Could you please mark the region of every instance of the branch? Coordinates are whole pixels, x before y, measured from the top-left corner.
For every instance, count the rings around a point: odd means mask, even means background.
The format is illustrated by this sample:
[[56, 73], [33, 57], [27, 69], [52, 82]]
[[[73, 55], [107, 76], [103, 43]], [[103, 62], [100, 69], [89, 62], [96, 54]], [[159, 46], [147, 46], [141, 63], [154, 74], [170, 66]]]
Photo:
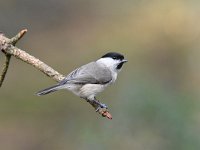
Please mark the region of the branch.
[[4, 80], [8, 69], [11, 56], [12, 55], [5, 55], [5, 62], [3, 66], [2, 72], [0, 76], [0, 88], [2, 85]]
[[17, 34], [17, 35], [10, 39], [10, 43], [15, 46], [16, 43], [24, 36], [27, 31], [27, 29], [24, 29]]
[[[13, 56], [33, 66], [37, 69], [44, 73], [44, 74], [48, 76], [54, 80], [58, 82], [59, 82], [63, 80], [65, 76], [61, 74], [43, 62], [37, 58], [29, 54], [23, 50], [19, 49], [20, 48], [15, 47], [15, 45], [23, 36], [27, 31], [27, 29], [25, 29], [18, 33], [17, 35], [10, 39], [4, 36], [4, 35], [0, 33], [0, 49], [6, 56], [6, 61], [4, 65], [3, 72], [0, 79], [0, 84], [2, 85], [4, 79], [8, 68], [10, 57]], [[108, 110], [109, 109], [101, 108], [99, 110], [98, 108], [98, 113], [102, 115], [103, 117], [107, 117], [108, 119], [112, 119], [112, 117]], [[95, 108], [95, 111], [99, 106], [91, 101], [88, 102]], [[1, 81], [2, 79], [2, 83]]]
[[56, 71], [54, 69], [47, 65], [43, 62], [31, 55], [26, 52], [25, 51], [18, 48], [13, 45], [13, 42], [15, 45], [17, 41], [25, 34], [26, 30], [22, 30], [21, 32], [14, 37], [10, 39], [1, 34], [0, 37], [0, 47], [1, 51], [8, 55], [10, 55], [14, 56], [19, 59], [33, 66], [37, 69], [44, 73], [46, 75], [50, 77], [56, 81], [58, 82], [64, 79], [64, 76]]
[[[11, 57], [11, 55], [10, 54], [6, 54], [4, 51], [5, 55], [5, 62], [3, 66], [2, 72], [0, 76], [0, 87], [1, 87], [5, 78], [9, 65]], [[10, 40], [9, 42], [14, 45], [22, 38], [27, 31], [27, 29], [24, 29], [11, 39]], [[2, 36], [3, 34], [4, 33], [0, 33]]]

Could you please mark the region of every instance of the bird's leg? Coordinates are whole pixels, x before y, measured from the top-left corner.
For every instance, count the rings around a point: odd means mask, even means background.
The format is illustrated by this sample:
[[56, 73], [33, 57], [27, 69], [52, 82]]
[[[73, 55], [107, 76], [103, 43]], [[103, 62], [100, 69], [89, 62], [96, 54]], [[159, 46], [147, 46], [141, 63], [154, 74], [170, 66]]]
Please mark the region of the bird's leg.
[[109, 113], [108, 108], [105, 104], [100, 103], [96, 98], [93, 99], [83, 98], [94, 107], [96, 111], [97, 112], [103, 116], [103, 117], [107, 117], [108, 119], [112, 119], [112, 115]]
[[109, 108], [105, 105], [107, 104], [104, 104], [97, 100], [95, 96], [93, 101], [98, 105], [98, 106], [96, 110], [96, 113], [100, 108], [104, 108], [107, 109]]

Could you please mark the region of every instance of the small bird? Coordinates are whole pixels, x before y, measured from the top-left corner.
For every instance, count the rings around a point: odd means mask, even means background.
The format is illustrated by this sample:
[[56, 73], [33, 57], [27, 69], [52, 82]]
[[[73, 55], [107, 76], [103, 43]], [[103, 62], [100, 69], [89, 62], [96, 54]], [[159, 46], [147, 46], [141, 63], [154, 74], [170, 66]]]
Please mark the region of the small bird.
[[96, 99], [96, 95], [101, 92], [109, 85], [115, 82], [117, 78], [118, 73], [120, 72], [123, 65], [123, 64], [127, 62], [127, 61], [122, 54], [115, 52], [109, 52], [96, 61], [91, 62], [76, 69], [67, 75], [62, 81], [55, 85], [51, 87], [45, 89], [38, 92], [37, 93], [38, 96], [45, 95], [62, 89], [66, 89], [72, 92], [76, 95], [86, 100], [87, 101], [92, 101], [96, 103], [99, 107], [95, 110], [97, 111], [101, 108], [107, 108], [107, 106], [106, 105], [101, 103]]

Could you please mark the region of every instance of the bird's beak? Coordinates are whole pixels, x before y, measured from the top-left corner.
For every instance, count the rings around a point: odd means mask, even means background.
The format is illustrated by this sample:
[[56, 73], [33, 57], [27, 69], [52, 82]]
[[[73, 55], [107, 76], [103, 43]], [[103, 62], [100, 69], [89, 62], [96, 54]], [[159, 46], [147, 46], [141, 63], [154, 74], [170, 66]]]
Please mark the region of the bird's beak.
[[124, 63], [125, 63], [129, 61], [125, 59], [121, 61], [123, 62]]

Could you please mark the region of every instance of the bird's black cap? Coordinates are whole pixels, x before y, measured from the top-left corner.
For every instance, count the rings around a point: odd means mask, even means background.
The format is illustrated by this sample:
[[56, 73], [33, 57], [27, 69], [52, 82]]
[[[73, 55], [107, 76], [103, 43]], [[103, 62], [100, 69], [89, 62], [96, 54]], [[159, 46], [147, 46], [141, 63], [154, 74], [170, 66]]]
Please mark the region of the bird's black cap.
[[110, 52], [106, 54], [101, 57], [102, 58], [110, 57], [110, 58], [122, 60], [124, 59], [124, 56], [122, 54], [115, 52]]

